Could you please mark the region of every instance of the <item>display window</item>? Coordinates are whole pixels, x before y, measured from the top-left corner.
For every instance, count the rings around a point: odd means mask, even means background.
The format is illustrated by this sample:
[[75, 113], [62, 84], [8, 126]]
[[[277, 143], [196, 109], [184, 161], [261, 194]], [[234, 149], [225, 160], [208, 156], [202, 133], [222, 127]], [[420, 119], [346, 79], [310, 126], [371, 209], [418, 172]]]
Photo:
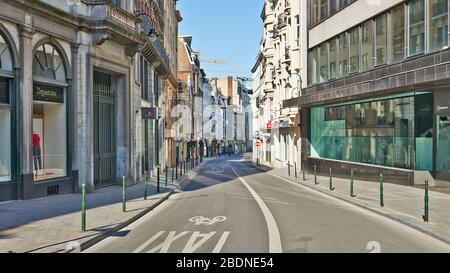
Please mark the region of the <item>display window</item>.
[[1, 142], [0, 149], [0, 182], [11, 181], [11, 147], [12, 149], [11, 140], [11, 107], [10, 96], [11, 76], [13, 67], [11, 53], [9, 46], [0, 32], [0, 138]]
[[66, 119], [67, 115], [66, 100], [66, 91], [65, 70], [63, 61], [55, 47], [45, 44], [38, 48], [34, 56], [33, 69], [34, 76], [33, 91], [33, 121], [32, 144], [34, 180], [38, 181], [67, 176], [67, 130]]

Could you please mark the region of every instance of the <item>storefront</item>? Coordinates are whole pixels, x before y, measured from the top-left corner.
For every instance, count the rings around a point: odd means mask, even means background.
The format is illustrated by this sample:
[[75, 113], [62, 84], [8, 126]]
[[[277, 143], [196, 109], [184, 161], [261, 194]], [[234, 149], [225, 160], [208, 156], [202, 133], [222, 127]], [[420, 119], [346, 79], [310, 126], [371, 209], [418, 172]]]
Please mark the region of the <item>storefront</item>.
[[68, 80], [67, 61], [61, 48], [49, 41], [44, 41], [35, 46], [33, 57], [32, 112], [31, 137], [33, 177], [34, 185], [32, 186], [33, 197], [44, 196], [48, 195], [73, 192], [73, 188], [72, 173], [68, 171], [71, 165], [71, 160], [68, 156], [69, 152], [69, 134], [69, 115], [70, 117], [69, 107], [71, 102], [70, 89], [70, 85]]
[[435, 174], [435, 178], [449, 179], [450, 170], [450, 121], [449, 112], [450, 96], [447, 90], [432, 90], [428, 91], [404, 93], [336, 104], [314, 107], [310, 109], [310, 149], [312, 158], [334, 160], [416, 171], [428, 171]]
[[13, 137], [12, 133], [13, 113], [12, 88], [14, 79], [13, 68], [13, 61], [10, 46], [0, 31], [0, 139], [2, 143], [0, 146], [0, 183], [10, 183], [12, 180], [12, 141]]

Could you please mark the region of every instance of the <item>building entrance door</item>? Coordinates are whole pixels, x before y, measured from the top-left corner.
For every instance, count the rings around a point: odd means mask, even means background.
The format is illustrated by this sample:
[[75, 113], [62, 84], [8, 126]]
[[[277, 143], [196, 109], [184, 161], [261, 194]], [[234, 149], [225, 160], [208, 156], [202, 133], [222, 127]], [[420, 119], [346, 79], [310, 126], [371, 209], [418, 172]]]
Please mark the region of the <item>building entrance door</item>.
[[111, 75], [98, 72], [94, 72], [94, 149], [94, 184], [95, 188], [99, 188], [116, 184], [116, 109], [116, 95], [111, 85]]

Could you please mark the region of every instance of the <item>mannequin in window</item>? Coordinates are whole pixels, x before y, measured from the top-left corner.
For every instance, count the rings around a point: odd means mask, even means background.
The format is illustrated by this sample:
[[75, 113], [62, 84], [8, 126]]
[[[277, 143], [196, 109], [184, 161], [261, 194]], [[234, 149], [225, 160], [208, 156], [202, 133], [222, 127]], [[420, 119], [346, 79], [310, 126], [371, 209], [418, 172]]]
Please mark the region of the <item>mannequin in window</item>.
[[42, 169], [41, 158], [41, 154], [40, 137], [36, 130], [33, 133], [33, 152], [34, 168], [36, 172], [35, 175], [37, 178], [38, 174], [38, 170], [40, 170]]

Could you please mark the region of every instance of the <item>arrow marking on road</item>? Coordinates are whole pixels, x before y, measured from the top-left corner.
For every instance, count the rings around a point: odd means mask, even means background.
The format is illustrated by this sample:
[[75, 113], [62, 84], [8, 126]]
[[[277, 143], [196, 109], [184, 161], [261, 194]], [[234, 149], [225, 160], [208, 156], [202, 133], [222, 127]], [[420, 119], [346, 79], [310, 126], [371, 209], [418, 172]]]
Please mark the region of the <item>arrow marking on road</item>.
[[223, 246], [225, 243], [230, 233], [230, 232], [227, 231], [223, 233], [217, 244], [212, 253], [220, 253], [221, 249], [222, 251]]
[[[183, 253], [193, 253], [202, 245], [213, 236], [216, 234], [216, 231], [204, 234], [201, 234], [201, 233], [197, 231], [193, 233], [182, 252]], [[196, 243], [194, 242], [198, 239], [196, 238], [201, 238], [201, 240]]]
[[265, 203], [249, 184], [236, 172], [234, 168], [231, 169], [237, 177], [243, 184], [252, 195], [256, 201], [258, 205], [262, 211], [266, 221], [268, 229], [269, 239], [269, 253], [282, 253], [282, 246], [280, 234], [275, 220], [272, 214]]

